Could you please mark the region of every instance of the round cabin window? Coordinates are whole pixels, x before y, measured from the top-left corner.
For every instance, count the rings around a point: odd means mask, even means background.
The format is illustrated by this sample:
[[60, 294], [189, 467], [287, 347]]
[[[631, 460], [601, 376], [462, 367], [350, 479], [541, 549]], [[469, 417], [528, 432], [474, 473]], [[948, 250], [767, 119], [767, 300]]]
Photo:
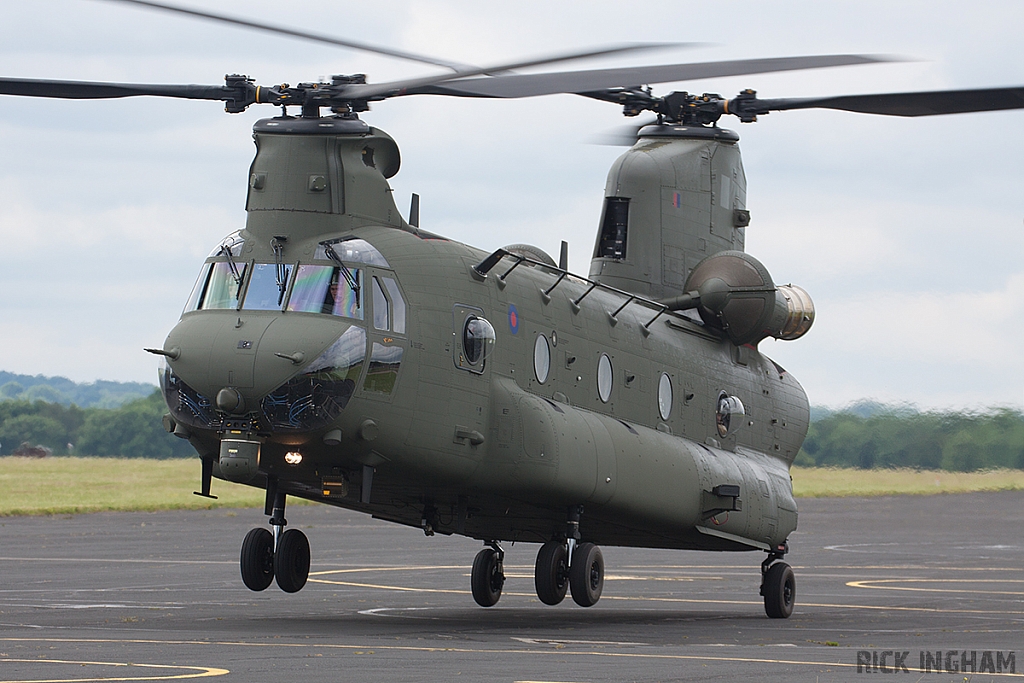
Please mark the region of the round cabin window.
[[607, 403], [611, 394], [613, 383], [613, 373], [611, 361], [607, 354], [602, 354], [599, 360], [597, 378], [599, 398], [603, 402]]
[[671, 414], [673, 401], [673, 392], [671, 380], [667, 373], [662, 373], [659, 381], [658, 394], [658, 407], [660, 416], [662, 420], [668, 420]]
[[541, 384], [545, 383], [548, 378], [550, 370], [550, 347], [547, 339], [543, 334], [539, 334], [536, 339], [534, 353], [534, 367], [537, 380]]

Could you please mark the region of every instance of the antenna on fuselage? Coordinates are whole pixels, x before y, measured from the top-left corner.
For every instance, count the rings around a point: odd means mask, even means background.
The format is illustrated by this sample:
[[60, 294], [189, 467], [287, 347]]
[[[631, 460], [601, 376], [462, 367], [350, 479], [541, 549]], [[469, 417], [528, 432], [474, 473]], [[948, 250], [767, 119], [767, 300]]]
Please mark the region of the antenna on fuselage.
[[408, 223], [412, 226], [418, 228], [419, 226], [420, 202], [420, 196], [416, 193], [412, 193], [411, 200]]

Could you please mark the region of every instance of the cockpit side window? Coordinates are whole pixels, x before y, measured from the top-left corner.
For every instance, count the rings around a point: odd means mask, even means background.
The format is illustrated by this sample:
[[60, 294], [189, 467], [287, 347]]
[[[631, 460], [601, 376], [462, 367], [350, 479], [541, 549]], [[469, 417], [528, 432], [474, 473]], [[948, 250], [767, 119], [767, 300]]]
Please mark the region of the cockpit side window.
[[373, 302], [373, 318], [374, 328], [380, 330], [389, 330], [389, 308], [387, 299], [383, 291], [379, 278], [374, 277], [372, 290]]
[[297, 270], [286, 311], [328, 314], [363, 320], [362, 289], [359, 285], [362, 273], [359, 268], [349, 268], [345, 274], [340, 267], [315, 265], [300, 265]]
[[363, 386], [364, 390], [386, 394], [392, 392], [397, 381], [400, 365], [404, 350], [401, 346], [385, 345], [373, 341], [369, 367]]
[[197, 310], [201, 299], [204, 295], [212, 263], [205, 263], [194, 286], [184, 310], [183, 314]]
[[246, 264], [240, 264], [236, 266], [237, 272], [231, 267], [232, 263], [225, 261], [218, 261], [211, 264], [208, 280], [198, 308], [203, 309], [237, 309], [241, 285], [245, 275]]
[[406, 304], [396, 281], [392, 278], [380, 276], [373, 276], [372, 282], [373, 320], [375, 329], [395, 332], [404, 335], [406, 327]]
[[392, 304], [392, 331], [401, 334], [405, 334], [406, 322], [406, 305], [397, 284], [395, 280], [387, 277], [380, 278], [384, 284]]

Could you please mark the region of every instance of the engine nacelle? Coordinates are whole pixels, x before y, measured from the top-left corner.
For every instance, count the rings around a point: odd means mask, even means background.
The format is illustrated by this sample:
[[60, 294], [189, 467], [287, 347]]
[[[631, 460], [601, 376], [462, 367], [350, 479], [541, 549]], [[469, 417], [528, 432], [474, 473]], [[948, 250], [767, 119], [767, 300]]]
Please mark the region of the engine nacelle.
[[743, 251], [723, 251], [705, 258], [690, 273], [684, 289], [692, 294], [678, 298], [681, 305], [672, 307], [684, 308], [683, 298], [697, 294], [692, 298], [705, 325], [721, 333], [736, 345], [755, 344], [768, 336], [785, 340], [797, 339], [809, 330], [814, 320], [814, 307], [808, 292], [795, 285], [775, 285], [763, 264]]

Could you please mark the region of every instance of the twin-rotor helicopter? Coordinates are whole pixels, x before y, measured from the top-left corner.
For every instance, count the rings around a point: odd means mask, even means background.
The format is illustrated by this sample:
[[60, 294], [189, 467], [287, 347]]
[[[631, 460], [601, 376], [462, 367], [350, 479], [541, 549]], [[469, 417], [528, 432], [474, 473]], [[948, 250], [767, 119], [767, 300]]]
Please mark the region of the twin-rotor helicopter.
[[[763, 264], [743, 250], [750, 217], [737, 134], [716, 125], [726, 115], [747, 123], [771, 111], [820, 108], [909, 117], [1024, 108], [1022, 87], [767, 100], [748, 89], [731, 98], [682, 92], [655, 95], [650, 84], [877, 62], [874, 56], [830, 55], [523, 74], [514, 71], [596, 55], [635, 52], [650, 46], [627, 45], [481, 68], [144, 0], [118, 1], [445, 66], [449, 73], [376, 84], [361, 75], [335, 76], [329, 81], [264, 86], [243, 75], [228, 75], [223, 85], [160, 85], [0, 78], [0, 94], [75, 99], [151, 96], [221, 101], [230, 113], [261, 103], [279, 106], [282, 113], [254, 125], [256, 154], [249, 171], [245, 228], [226, 237], [206, 258], [180, 319], [155, 353], [167, 359], [160, 384], [169, 409], [164, 427], [193, 446], [201, 461], [201, 495], [210, 496], [214, 477], [265, 489], [269, 528], [254, 528], [241, 543], [240, 570], [247, 588], [299, 591], [307, 581], [312, 555], [307, 537], [284, 520], [288, 495], [342, 507], [437, 534], [469, 536], [484, 542], [471, 567], [471, 594], [482, 607], [497, 604], [504, 584], [504, 542], [537, 543], [534, 583], [540, 602], [555, 606], [569, 593], [579, 606], [592, 606], [602, 597], [605, 567], [600, 545], [720, 551], [762, 551], [761, 592], [768, 617], [788, 618], [796, 601], [796, 577], [784, 559], [798, 519], [788, 470], [809, 428], [808, 399], [795, 378], [757, 349], [760, 340], [800, 338], [813, 325], [814, 305], [801, 287], [777, 284]], [[371, 103], [408, 95], [517, 99], [565, 92], [619, 105], [627, 116], [654, 115], [610, 169], [589, 274], [569, 273], [565, 248], [556, 260], [536, 247], [515, 244], [489, 253], [419, 228], [416, 198], [406, 219], [395, 204], [388, 180], [400, 170], [400, 151], [392, 137], [362, 120]]]

